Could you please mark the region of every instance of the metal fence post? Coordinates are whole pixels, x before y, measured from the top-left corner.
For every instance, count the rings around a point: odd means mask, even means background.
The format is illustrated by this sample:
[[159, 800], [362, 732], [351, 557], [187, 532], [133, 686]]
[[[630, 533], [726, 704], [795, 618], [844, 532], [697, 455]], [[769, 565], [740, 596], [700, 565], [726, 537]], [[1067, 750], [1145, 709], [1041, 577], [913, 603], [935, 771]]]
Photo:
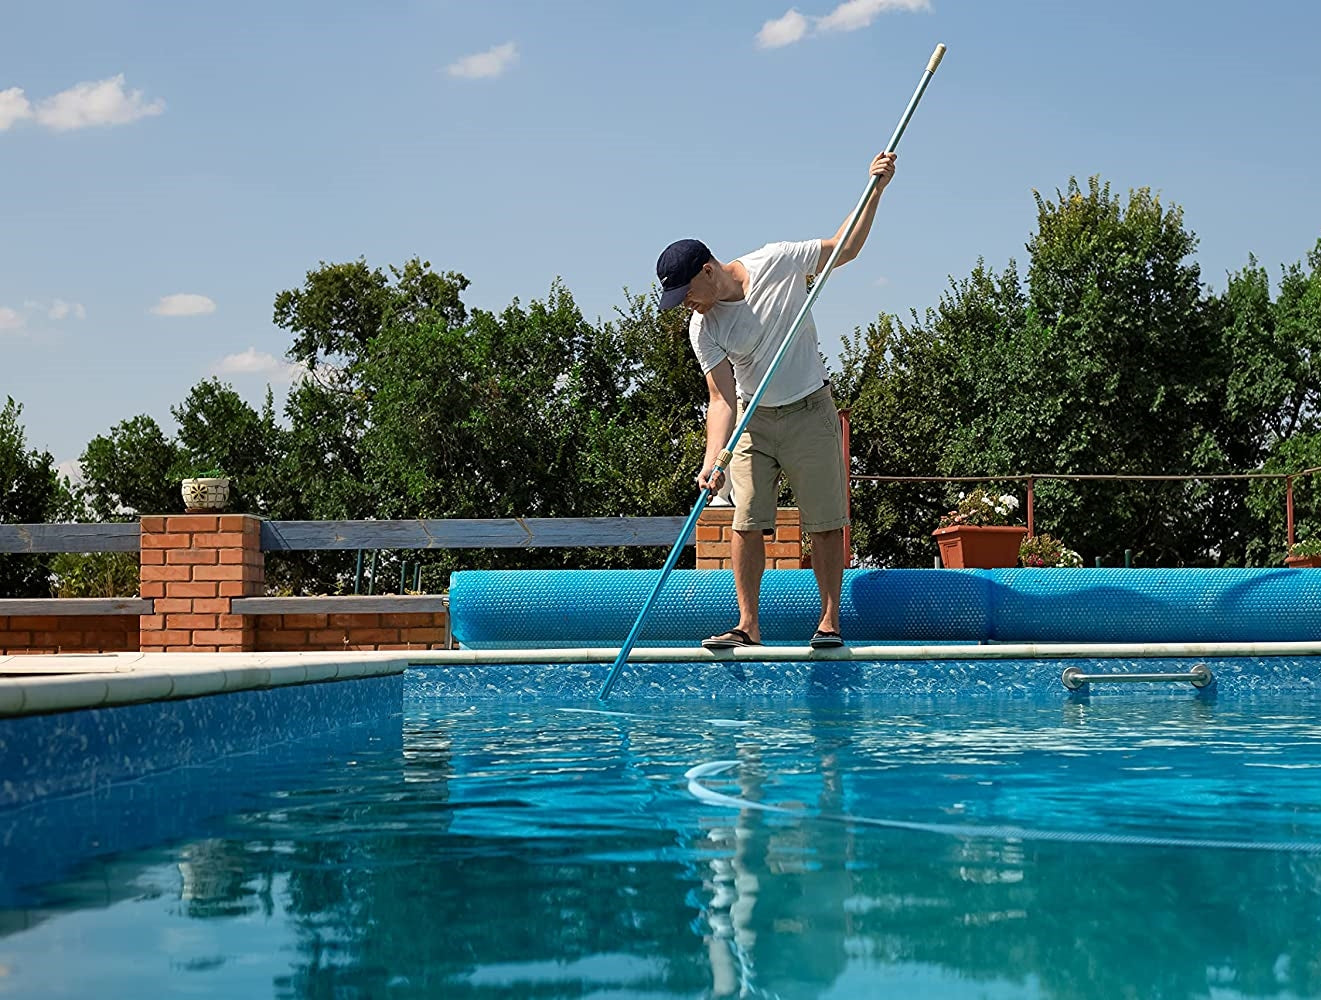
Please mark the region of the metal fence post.
[[1286, 508], [1287, 550], [1292, 549], [1295, 542], [1293, 476], [1286, 476]]
[[1026, 480], [1027, 484], [1026, 489], [1026, 521], [1028, 537], [1035, 537], [1034, 524], [1034, 477], [1029, 475]]

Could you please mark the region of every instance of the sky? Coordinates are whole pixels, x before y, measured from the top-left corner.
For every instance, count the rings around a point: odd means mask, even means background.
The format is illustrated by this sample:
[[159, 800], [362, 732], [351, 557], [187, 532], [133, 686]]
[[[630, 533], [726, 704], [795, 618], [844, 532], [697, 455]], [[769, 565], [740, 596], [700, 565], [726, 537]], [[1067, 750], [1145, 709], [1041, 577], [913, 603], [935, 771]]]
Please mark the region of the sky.
[[1315, 123], [1321, 99], [1321, 6], [1306, 0], [1114, 0], [1096, 5], [1044, 0], [710, 0], [388, 0], [375, 4], [293, 0], [208, 2], [0, 1], [0, 396], [18, 400], [29, 447], [48, 452], [69, 472], [91, 438], [140, 413], [175, 431], [170, 412], [200, 380], [217, 376], [258, 406], [269, 384], [280, 403], [293, 377], [284, 359], [291, 337], [272, 323], [273, 299], [322, 263], [362, 259], [381, 268], [416, 256], [469, 277], [468, 306], [492, 310], [544, 298], [558, 278], [591, 321], [610, 319], [629, 293], [651, 288], [658, 252], [675, 238], [700, 237], [724, 260], [768, 242], [830, 236], [862, 195], [870, 158], [886, 144], [937, 43], [949, 48], [899, 146], [898, 168], [862, 256], [833, 275], [814, 309], [823, 352], [835, 360], [842, 338], [884, 313], [922, 312], [978, 263], [1024, 270], [1037, 215], [1033, 198], [1097, 174], [1119, 194], [1147, 186], [1183, 209], [1205, 285], [1218, 292], [1253, 253], [1272, 275], [1305, 257], [1321, 237], [1321, 130]]

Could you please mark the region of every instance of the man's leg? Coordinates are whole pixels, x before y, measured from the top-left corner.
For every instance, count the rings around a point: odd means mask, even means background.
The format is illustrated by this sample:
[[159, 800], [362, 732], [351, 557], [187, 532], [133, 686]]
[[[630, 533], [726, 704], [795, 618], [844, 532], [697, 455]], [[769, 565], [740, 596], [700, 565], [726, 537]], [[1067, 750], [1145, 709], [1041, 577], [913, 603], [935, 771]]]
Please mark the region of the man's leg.
[[822, 610], [819, 630], [838, 633], [840, 629], [840, 608], [843, 572], [845, 562], [844, 533], [842, 529], [810, 533], [813, 572], [820, 592]]
[[768, 447], [774, 440], [764, 438], [764, 414], [760, 411], [753, 413], [747, 429], [735, 448], [730, 468], [735, 508], [732, 528], [731, 553], [740, 618], [737, 628], [747, 633], [754, 643], [760, 643], [759, 611], [760, 587], [766, 563], [764, 529], [774, 527], [780, 465]]
[[827, 385], [804, 399], [804, 406], [791, 411], [783, 437], [785, 443], [780, 456], [799, 506], [803, 530], [811, 537], [812, 563], [821, 599], [820, 631], [838, 633], [840, 629], [840, 610], [843, 572], [846, 559], [843, 528], [848, 522], [847, 473], [843, 461], [843, 447], [839, 416]]
[[[746, 531], [734, 530], [731, 545], [731, 551], [738, 604], [740, 613], [738, 628], [746, 632], [755, 644], [760, 642], [758, 614], [760, 586], [765, 566], [765, 547], [764, 536], [762, 530]], [[839, 590], [838, 584], [836, 590], [837, 598]]]

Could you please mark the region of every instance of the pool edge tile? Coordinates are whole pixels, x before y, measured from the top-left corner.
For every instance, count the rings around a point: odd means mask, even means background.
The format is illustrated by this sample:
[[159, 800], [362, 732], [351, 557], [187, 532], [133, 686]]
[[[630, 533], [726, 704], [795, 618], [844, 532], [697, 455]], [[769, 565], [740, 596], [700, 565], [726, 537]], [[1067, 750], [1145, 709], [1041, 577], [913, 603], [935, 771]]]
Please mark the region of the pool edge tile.
[[37, 681], [27, 680], [23, 683], [24, 700], [22, 711], [23, 715], [56, 712], [98, 707], [106, 701], [110, 685], [104, 675], [71, 677], [52, 677]]

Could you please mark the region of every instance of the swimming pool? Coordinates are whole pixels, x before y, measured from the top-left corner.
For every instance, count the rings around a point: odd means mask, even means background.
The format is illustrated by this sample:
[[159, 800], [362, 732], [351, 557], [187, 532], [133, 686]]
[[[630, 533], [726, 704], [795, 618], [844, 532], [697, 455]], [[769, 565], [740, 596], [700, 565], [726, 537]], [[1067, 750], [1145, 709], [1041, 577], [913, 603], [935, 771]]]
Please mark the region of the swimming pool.
[[[0, 925], [0, 996], [545, 997], [1319, 997], [1321, 910], [1321, 700], [1306, 694], [1249, 694], [1216, 700], [1135, 693], [1076, 702], [1060, 696], [739, 698], [714, 701], [552, 697], [551, 704], [434, 691], [424, 671], [410, 671], [403, 686], [403, 713], [269, 749], [118, 784], [98, 795], [36, 800], [6, 830]], [[59, 828], [76, 804], [103, 837], [56, 849], [30, 831]], [[121, 816], [138, 826], [167, 805], [174, 822], [157, 829], [122, 829]]]

